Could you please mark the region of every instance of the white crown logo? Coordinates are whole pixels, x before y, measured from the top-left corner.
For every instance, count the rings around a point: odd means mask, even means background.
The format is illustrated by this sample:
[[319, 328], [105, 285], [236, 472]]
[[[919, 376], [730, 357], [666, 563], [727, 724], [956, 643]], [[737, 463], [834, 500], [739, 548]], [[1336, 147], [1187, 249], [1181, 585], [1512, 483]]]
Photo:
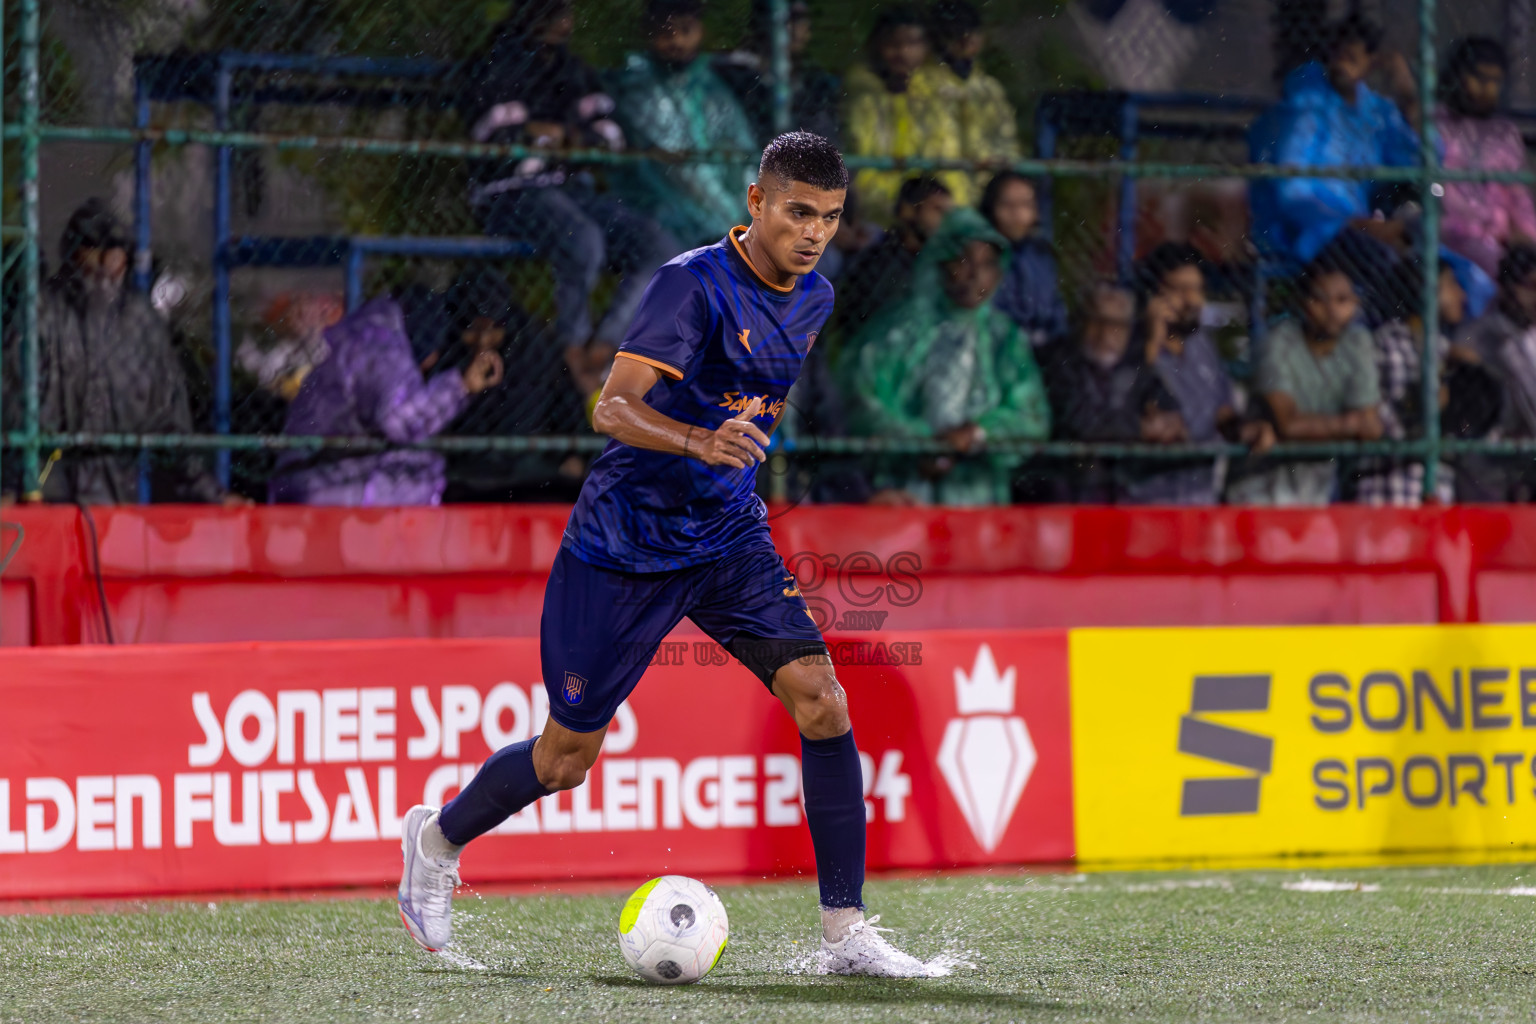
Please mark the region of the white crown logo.
[[957, 666], [954, 671], [958, 712], [963, 715], [988, 713], [1008, 715], [1014, 713], [1016, 670], [1012, 665], [1000, 676], [994, 656], [989, 646], [984, 643], [979, 648], [975, 662], [969, 676]]
[[1038, 758], [1024, 718], [1014, 715], [1016, 671], [1012, 665], [1000, 675], [991, 647], [981, 644], [969, 676], [958, 667], [954, 671], [959, 716], [948, 722], [937, 756], [937, 764], [978, 844], [988, 852], [995, 850], [1002, 841]]

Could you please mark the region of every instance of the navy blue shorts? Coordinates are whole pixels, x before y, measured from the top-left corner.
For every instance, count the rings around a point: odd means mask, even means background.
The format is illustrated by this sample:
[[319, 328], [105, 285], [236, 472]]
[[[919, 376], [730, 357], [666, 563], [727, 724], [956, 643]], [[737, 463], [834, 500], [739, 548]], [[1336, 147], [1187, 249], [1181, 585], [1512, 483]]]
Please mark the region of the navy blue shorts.
[[590, 565], [562, 547], [556, 556], [546, 589], [541, 624], [541, 662], [553, 720], [571, 731], [590, 732], [603, 728], [637, 684], [664, 638], [686, 616], [760, 678], [771, 691], [773, 675], [780, 667], [802, 657], [829, 654], [792, 574], [767, 539], [752, 542], [714, 562], [661, 573], [625, 573]]

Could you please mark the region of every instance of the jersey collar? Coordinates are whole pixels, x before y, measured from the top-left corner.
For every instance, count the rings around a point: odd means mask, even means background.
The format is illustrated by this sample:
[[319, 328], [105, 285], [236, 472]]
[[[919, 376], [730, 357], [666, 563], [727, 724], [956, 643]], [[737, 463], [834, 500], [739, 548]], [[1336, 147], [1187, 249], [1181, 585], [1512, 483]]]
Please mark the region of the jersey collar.
[[740, 261], [742, 267], [753, 280], [769, 292], [780, 297], [787, 297], [795, 291], [796, 283], [785, 286], [778, 286], [763, 278], [749, 260], [739, 237], [747, 231], [747, 226], [739, 225], [731, 229], [727, 237], [734, 257]]

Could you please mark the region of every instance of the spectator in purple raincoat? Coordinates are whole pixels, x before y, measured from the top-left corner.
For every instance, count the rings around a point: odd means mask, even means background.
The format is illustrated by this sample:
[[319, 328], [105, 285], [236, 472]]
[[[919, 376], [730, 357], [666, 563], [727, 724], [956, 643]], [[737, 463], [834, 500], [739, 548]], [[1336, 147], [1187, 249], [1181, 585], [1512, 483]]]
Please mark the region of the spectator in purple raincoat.
[[[403, 445], [430, 438], [445, 428], [464, 409], [469, 397], [499, 383], [504, 368], [498, 352], [481, 349], [459, 373], [442, 373], [425, 382], [413, 352], [399, 305], [385, 296], [367, 303], [324, 333], [330, 354], [306, 377], [288, 412], [285, 435], [373, 436]], [[348, 506], [438, 505], [446, 485], [445, 462], [440, 452], [402, 448], [351, 455], [343, 448], [285, 452], [268, 487], [271, 502]]]

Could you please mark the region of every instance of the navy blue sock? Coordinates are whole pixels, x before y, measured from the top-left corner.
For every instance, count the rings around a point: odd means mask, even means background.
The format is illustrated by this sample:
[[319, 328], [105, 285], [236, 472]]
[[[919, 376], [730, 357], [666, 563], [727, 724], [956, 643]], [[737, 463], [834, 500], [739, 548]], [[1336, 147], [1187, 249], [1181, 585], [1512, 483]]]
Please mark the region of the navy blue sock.
[[532, 753], [537, 736], [526, 741], [506, 746], [491, 756], [467, 786], [442, 809], [439, 818], [440, 827], [449, 842], [460, 846], [496, 827], [509, 817], [550, 792], [538, 781], [534, 767]]
[[866, 825], [861, 763], [851, 730], [840, 737], [815, 741], [802, 736], [802, 779], [805, 811], [812, 838], [817, 866], [821, 906], [828, 908], [862, 907], [862, 887], [865, 873]]

